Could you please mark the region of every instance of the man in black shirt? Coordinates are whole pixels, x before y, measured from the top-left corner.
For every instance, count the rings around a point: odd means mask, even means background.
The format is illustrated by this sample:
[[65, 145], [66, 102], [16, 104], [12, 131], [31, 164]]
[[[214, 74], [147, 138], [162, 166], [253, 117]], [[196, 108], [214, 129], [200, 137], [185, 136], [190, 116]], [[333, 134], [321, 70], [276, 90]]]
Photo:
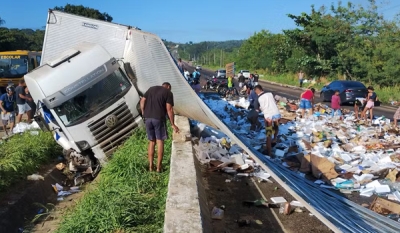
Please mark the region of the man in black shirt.
[[160, 86], [154, 86], [148, 89], [141, 100], [140, 103], [142, 114], [145, 120], [146, 130], [149, 142], [148, 147], [149, 170], [153, 172], [153, 163], [155, 147], [157, 143], [157, 152], [158, 156], [157, 163], [157, 172], [162, 172], [162, 161], [164, 149], [164, 141], [168, 138], [166, 122], [166, 118], [167, 114], [170, 121], [171, 125], [175, 132], [179, 132], [179, 128], [174, 124], [174, 120], [173, 105], [174, 107], [173, 93], [169, 90], [171, 90], [171, 86], [167, 81]]
[[259, 75], [258, 75], [257, 71], [255, 71], [253, 77], [253, 86], [257, 86], [258, 84], [259, 79]]
[[239, 86], [240, 90], [242, 88], [245, 81], [245, 78], [243, 74], [241, 73], [240, 73], [238, 78]]
[[27, 97], [25, 93], [25, 82], [22, 78], [19, 82], [19, 85], [15, 88], [16, 98], [16, 103], [18, 107], [18, 111], [17, 122], [18, 123], [21, 121], [23, 114], [27, 113], [28, 117], [28, 122], [30, 123], [31, 120], [30, 115], [31, 108], [30, 107], [26, 102], [28, 99], [28, 101], [32, 101], [32, 98]]

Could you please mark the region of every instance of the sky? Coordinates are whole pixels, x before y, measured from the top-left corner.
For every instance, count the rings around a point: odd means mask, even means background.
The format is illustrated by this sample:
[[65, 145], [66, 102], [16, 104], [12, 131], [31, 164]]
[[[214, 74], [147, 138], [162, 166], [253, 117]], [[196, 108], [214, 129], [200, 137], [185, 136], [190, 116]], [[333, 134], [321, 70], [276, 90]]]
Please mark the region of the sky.
[[[313, 3], [317, 9], [322, 5], [329, 6], [333, 3], [337, 4], [338, 0], [208, 0], [194, 1], [172, 0], [73, 0], [66, 1], [62, 0], [22, 0], [12, 1], [0, 0], [0, 16], [5, 22], [3, 26], [11, 28], [24, 28], [41, 29], [46, 25], [47, 13], [48, 9], [58, 6], [63, 6], [67, 4], [82, 5], [97, 9], [101, 12], [106, 12], [113, 17], [113, 22], [138, 27], [145, 31], [154, 33], [164, 39], [179, 43], [209, 41], [218, 41], [246, 39], [255, 33], [264, 29], [274, 33], [279, 33], [286, 29], [292, 29], [296, 27], [293, 21], [286, 14], [299, 15], [303, 12], [310, 13]], [[377, 0], [381, 13], [388, 19], [393, 19], [400, 11], [400, 0]], [[357, 4], [366, 4], [368, 0], [352, 0], [351, 2]], [[348, 2], [343, 0], [343, 4]]]

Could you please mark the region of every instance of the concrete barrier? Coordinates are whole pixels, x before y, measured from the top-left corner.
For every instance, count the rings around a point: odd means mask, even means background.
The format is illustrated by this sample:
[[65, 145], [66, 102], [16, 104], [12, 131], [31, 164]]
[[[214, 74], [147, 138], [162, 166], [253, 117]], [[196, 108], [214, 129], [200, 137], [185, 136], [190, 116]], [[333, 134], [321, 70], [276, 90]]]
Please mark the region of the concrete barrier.
[[180, 128], [180, 133], [173, 135], [173, 139], [171, 156], [170, 175], [166, 205], [164, 227], [164, 233], [211, 232], [211, 220], [207, 204], [206, 196], [204, 187], [201, 181], [201, 175], [200, 164], [195, 160], [193, 152], [192, 143], [190, 139], [190, 126], [188, 118], [180, 116], [175, 116], [175, 124]]

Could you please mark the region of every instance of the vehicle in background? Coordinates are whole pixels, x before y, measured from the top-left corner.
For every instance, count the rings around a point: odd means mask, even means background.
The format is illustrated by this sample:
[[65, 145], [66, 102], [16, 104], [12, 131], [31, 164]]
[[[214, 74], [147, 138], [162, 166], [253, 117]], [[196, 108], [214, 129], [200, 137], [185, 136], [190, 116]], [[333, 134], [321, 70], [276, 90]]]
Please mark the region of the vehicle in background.
[[222, 69], [218, 69], [220, 70], [215, 71], [217, 79], [218, 78], [227, 78], [226, 74], [226, 70]]
[[340, 97], [341, 103], [353, 103], [356, 99], [357, 98], [365, 98], [368, 92], [367, 89], [363, 83], [356, 81], [340, 80], [336, 80], [327, 85], [323, 87], [320, 94], [324, 102], [331, 101], [332, 94], [333, 96], [334, 94], [337, 89], [340, 93]]
[[240, 70], [239, 74], [240, 73], [244, 74], [243, 75], [246, 79], [250, 78], [250, 74], [249, 70]]
[[196, 69], [201, 70], [202, 70], [202, 66], [198, 65], [197, 64]]
[[[42, 53], [41, 66], [25, 75], [25, 81], [40, 111], [34, 118], [43, 128], [53, 131], [55, 140], [63, 147], [64, 155], [68, 162], [70, 171], [77, 172], [81, 174], [97, 174], [101, 164], [107, 160], [112, 154], [133, 132], [137, 128], [144, 125], [140, 110], [140, 97], [149, 88], [154, 85], [159, 85], [166, 80], [170, 81], [173, 86], [175, 79], [180, 81], [184, 79], [177, 66], [161, 39], [156, 35], [138, 30], [132, 27], [84, 17], [57, 11], [49, 10]], [[157, 60], [153, 57], [157, 53]], [[170, 78], [165, 80], [166, 75]]]
[[10, 51], [0, 52], [0, 90], [3, 94], [5, 92], [5, 88], [9, 85], [18, 85], [19, 80], [23, 78], [25, 74], [34, 69], [40, 65], [41, 57], [41, 52], [35, 51], [19, 50], [14, 51]]

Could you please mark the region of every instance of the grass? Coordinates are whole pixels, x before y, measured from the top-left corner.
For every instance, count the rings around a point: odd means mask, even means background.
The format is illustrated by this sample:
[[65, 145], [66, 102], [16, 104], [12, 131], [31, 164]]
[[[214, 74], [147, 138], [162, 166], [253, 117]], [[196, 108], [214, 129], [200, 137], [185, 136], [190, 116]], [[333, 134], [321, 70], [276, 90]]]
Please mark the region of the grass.
[[[371, 85], [374, 86], [375, 91], [380, 101], [384, 103], [389, 103], [394, 100], [395, 101], [400, 101], [400, 86], [386, 87], [379, 87], [378, 85], [363, 83], [367, 86]], [[295, 74], [291, 74], [271, 75], [265, 75], [265, 74], [259, 79], [262, 79], [270, 81], [289, 85], [298, 86], [299, 86], [298, 78]], [[330, 82], [329, 80], [321, 80], [321, 82], [316, 84], [312, 85], [318, 92], [321, 90], [324, 85]], [[312, 84], [310, 83], [303, 83], [303, 87], [308, 87]]]
[[[165, 142], [165, 153], [163, 161], [164, 173], [148, 172], [147, 149], [147, 139], [145, 129], [139, 129], [134, 134], [118, 151], [114, 153], [113, 157], [105, 167], [101, 171], [97, 186], [87, 192], [77, 204], [75, 208], [68, 213], [56, 233], [63, 233], [78, 232], [82, 233], [113, 232], [162, 232], [163, 228], [166, 198], [167, 194], [169, 177], [169, 168], [171, 149], [171, 138]], [[171, 136], [171, 129], [168, 134]]]
[[0, 192], [6, 191], [9, 186], [21, 180], [25, 180], [27, 175], [30, 175], [38, 170], [39, 167], [49, 161], [49, 159], [54, 158], [61, 153], [61, 149], [55, 141], [51, 132], [38, 131], [39, 135], [33, 135], [28, 131], [21, 135], [15, 135], [0, 145]]

